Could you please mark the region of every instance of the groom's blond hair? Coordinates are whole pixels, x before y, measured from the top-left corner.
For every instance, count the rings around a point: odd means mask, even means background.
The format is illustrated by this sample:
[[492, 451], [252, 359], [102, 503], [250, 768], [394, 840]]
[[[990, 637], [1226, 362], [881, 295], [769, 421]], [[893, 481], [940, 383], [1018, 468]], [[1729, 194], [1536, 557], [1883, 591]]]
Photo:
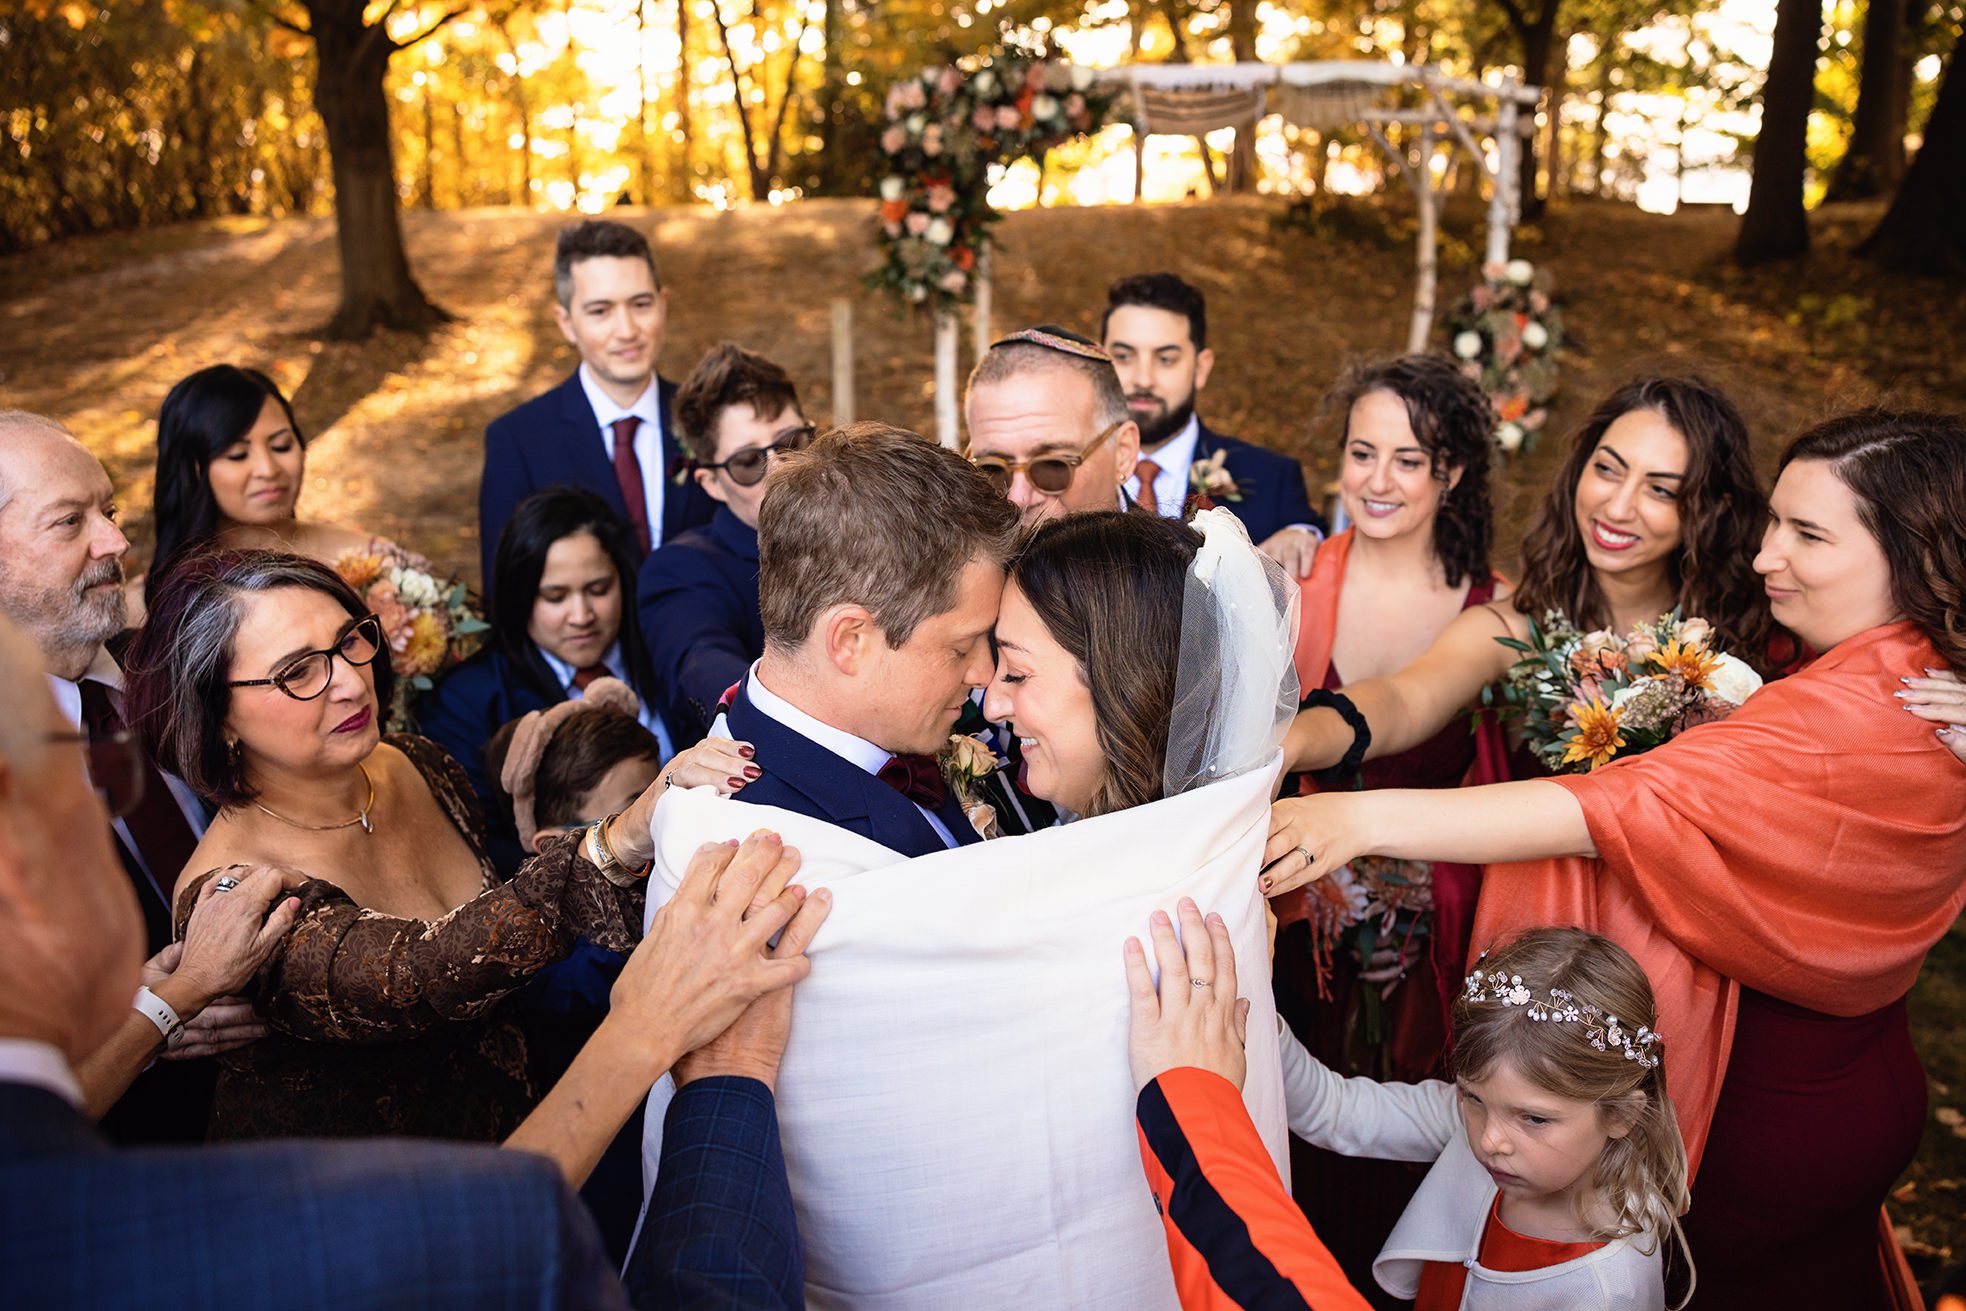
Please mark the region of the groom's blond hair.
[[869, 612], [891, 646], [903, 646], [920, 623], [955, 606], [961, 570], [974, 559], [1007, 567], [1019, 539], [1019, 512], [971, 463], [907, 430], [865, 421], [828, 431], [805, 450], [777, 457], [759, 517], [760, 603], [766, 645], [793, 650], [804, 642], [821, 612], [838, 604], [858, 604]]

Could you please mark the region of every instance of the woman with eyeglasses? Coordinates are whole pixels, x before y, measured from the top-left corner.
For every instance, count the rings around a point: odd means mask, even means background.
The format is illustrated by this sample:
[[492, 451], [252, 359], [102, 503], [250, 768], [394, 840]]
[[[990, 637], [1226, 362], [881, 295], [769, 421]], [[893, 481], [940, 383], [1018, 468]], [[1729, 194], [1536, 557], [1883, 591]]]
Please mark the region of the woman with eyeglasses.
[[692, 461], [692, 476], [720, 506], [709, 525], [684, 533], [657, 549], [641, 566], [636, 604], [657, 680], [665, 692], [668, 723], [680, 747], [706, 734], [722, 697], [763, 653], [764, 637], [758, 599], [758, 517], [775, 454], [801, 449], [813, 439], [814, 427], [805, 421], [792, 379], [776, 362], [726, 342], [710, 350], [679, 389], [674, 407], [679, 436]]
[[191, 556], [158, 581], [150, 620], [127, 654], [126, 714], [151, 756], [216, 807], [217, 814], [176, 884], [179, 925], [209, 881], [219, 893], [228, 865], [279, 862], [306, 871], [297, 920], [246, 989], [273, 1035], [224, 1056], [210, 1131], [212, 1138], [400, 1134], [497, 1142], [511, 1132], [539, 1098], [521, 1029], [506, 1014], [505, 997], [586, 938], [608, 950], [630, 950], [639, 935], [652, 808], [669, 782], [699, 786], [738, 772], [743, 758], [705, 746], [670, 765], [626, 811], [551, 843], [504, 881], [486, 858], [484, 819], [456, 762], [425, 738], [380, 734], [393, 679], [379, 622], [332, 569], [303, 557], [267, 552], [215, 552]]

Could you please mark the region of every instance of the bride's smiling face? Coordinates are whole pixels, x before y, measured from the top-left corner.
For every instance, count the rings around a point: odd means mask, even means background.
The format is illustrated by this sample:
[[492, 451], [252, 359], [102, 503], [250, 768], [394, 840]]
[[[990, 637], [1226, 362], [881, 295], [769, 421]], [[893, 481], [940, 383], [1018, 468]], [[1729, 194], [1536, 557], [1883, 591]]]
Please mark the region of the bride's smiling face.
[[1027, 793], [1076, 813], [1085, 814], [1105, 779], [1106, 759], [1098, 741], [1094, 702], [1076, 661], [1053, 637], [1014, 581], [1005, 588], [995, 632], [999, 660], [984, 702], [984, 714], [994, 722], [1007, 722], [1019, 739], [1024, 768], [1020, 783]]

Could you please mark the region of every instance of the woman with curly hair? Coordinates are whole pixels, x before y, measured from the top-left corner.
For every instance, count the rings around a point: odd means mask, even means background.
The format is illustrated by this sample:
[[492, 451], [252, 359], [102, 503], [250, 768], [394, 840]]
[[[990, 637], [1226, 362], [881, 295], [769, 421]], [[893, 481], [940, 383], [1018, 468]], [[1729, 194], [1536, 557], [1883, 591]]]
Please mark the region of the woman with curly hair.
[[1490, 862], [1474, 938], [1485, 945], [1531, 925], [1579, 925], [1629, 949], [1655, 984], [1660, 1026], [1676, 1044], [1667, 1082], [1696, 1172], [1685, 1232], [1701, 1269], [1695, 1306], [1830, 1306], [1858, 1311], [1895, 1305], [1886, 1286], [1901, 1266], [1879, 1207], [1920, 1141], [1927, 1087], [1909, 1032], [1904, 1001], [1928, 949], [1952, 927], [1966, 902], [1966, 773], [1926, 717], [1904, 714], [1916, 674], [1966, 662], [1966, 544], [1957, 528], [1966, 498], [1966, 426], [1953, 416], [1865, 410], [1805, 431], [1784, 453], [1754, 567], [1778, 621], [1821, 656], [1754, 695], [1725, 719], [1691, 728], [1656, 749], [1591, 772], [1438, 793], [1389, 791], [1294, 798], [1275, 803], [1267, 855], [1279, 887], [1313, 880], [1360, 855]]
[[[1460, 615], [1508, 595], [1508, 586], [1491, 570], [1492, 511], [1488, 481], [1495, 416], [1481, 388], [1443, 356], [1416, 354], [1356, 366], [1334, 387], [1325, 409], [1342, 416], [1340, 494], [1351, 526], [1321, 546], [1310, 577], [1303, 581], [1296, 663], [1303, 692], [1316, 704], [1350, 681], [1390, 676], [1420, 654]], [[1323, 885], [1276, 901], [1275, 991], [1279, 1011], [1315, 1056], [1343, 1074], [1411, 1082], [1439, 1076], [1446, 1042], [1446, 1015], [1460, 981], [1479, 874], [1477, 866], [1441, 865], [1431, 871], [1432, 908], [1403, 917], [1403, 933], [1372, 936], [1382, 947], [1377, 969], [1348, 948], [1366, 926], [1350, 927], [1351, 907], [1322, 897]], [[1347, 1157], [1299, 1141], [1292, 1144], [1292, 1174], [1300, 1204], [1356, 1286], [1371, 1290], [1370, 1264], [1425, 1173], [1406, 1164]], [[1364, 787], [1454, 787], [1474, 762], [1476, 740], [1458, 722], [1362, 770]], [[1407, 869], [1416, 890], [1429, 884], [1425, 869]]]

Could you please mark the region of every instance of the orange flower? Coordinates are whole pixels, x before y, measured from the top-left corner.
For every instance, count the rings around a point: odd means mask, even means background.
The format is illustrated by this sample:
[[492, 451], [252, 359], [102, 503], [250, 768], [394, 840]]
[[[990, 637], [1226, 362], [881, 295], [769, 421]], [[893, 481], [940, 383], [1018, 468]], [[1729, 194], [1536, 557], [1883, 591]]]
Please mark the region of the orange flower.
[[1505, 421], [1513, 421], [1521, 419], [1529, 408], [1529, 399], [1524, 395], [1516, 394], [1504, 398], [1498, 402], [1496, 408], [1499, 418]]
[[950, 257], [953, 264], [958, 268], [966, 272], [972, 269], [975, 263], [975, 254], [972, 248], [965, 246], [958, 246], [951, 250]]
[[1608, 763], [1626, 743], [1619, 731], [1619, 712], [1609, 707], [1599, 698], [1586, 703], [1576, 703], [1571, 708], [1571, 715], [1576, 725], [1576, 736], [1569, 742], [1562, 760], [1563, 765], [1585, 761], [1587, 772]]
[[434, 675], [442, 669], [449, 650], [450, 636], [448, 628], [435, 613], [420, 610], [411, 617], [407, 643], [397, 663], [399, 672], [408, 675]]
[[1704, 690], [1710, 687], [1713, 676], [1722, 665], [1718, 656], [1695, 643], [1675, 639], [1651, 657], [1651, 662], [1668, 675], [1677, 675], [1688, 688]]
[[880, 212], [880, 216], [884, 221], [897, 223], [906, 217], [910, 208], [909, 202], [905, 199], [883, 201]]
[[364, 591], [382, 576], [388, 563], [381, 554], [352, 548], [341, 553], [335, 561], [336, 572], [358, 593]]

